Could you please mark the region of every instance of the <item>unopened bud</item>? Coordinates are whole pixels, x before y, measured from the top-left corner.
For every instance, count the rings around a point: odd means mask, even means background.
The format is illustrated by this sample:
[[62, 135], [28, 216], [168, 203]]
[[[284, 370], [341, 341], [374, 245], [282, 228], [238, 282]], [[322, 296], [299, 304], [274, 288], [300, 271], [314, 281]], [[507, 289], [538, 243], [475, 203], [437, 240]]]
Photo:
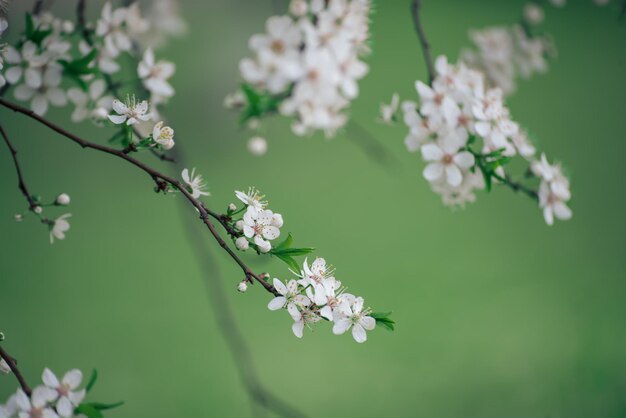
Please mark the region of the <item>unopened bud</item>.
[[7, 374], [11, 372], [10, 366], [8, 364], [4, 359], [0, 359], [0, 373], [5, 374]]
[[43, 212], [43, 208], [40, 206], [35, 206], [33, 209], [33, 211], [37, 214], [41, 214]]
[[234, 203], [230, 203], [228, 206], [228, 210], [233, 212], [236, 211], [237, 208], [235, 204]]
[[55, 201], [55, 204], [58, 205], [62, 206], [66, 206], [70, 204], [70, 198], [68, 194], [64, 193], [59, 195], [58, 195]]
[[237, 230], [242, 231], [243, 231], [244, 227], [244, 224], [242, 220], [238, 220], [240, 221], [237, 221], [235, 225], [237, 229]]
[[243, 281], [239, 283], [237, 287], [237, 290], [242, 293], [246, 292], [246, 291], [248, 287], [248, 283], [247, 285], [246, 281]]
[[249, 244], [248, 240], [244, 237], [239, 237], [235, 242], [236, 245], [239, 250], [245, 251], [249, 248]]
[[21, 222], [23, 219], [23, 215], [21, 214], [15, 214], [14, 216], [14, 220], [17, 222]]
[[544, 19], [544, 12], [542, 8], [538, 5], [534, 3], [527, 3], [524, 8], [524, 15], [525, 19], [529, 24], [536, 25], [542, 23]]
[[261, 156], [267, 154], [268, 146], [267, 141], [265, 138], [258, 136], [251, 138], [248, 142], [247, 147], [250, 153], [257, 156]]
[[270, 242], [266, 241], [265, 241], [260, 244], [261, 245], [257, 244], [258, 248], [261, 253], [268, 253], [271, 249], [272, 248]]
[[263, 274], [262, 272], [259, 276], [260, 279], [264, 280], [268, 281], [267, 280], [270, 276], [270, 274], [265, 272]]
[[276, 213], [276, 214], [273, 215], [272, 218], [271, 222], [272, 226], [277, 226], [275, 227], [281, 228], [282, 227], [284, 223], [283, 218], [281, 214]]
[[308, 10], [308, 6], [306, 0], [292, 0], [290, 4], [290, 13], [295, 16], [297, 17], [301, 17], [305, 15], [306, 14]]

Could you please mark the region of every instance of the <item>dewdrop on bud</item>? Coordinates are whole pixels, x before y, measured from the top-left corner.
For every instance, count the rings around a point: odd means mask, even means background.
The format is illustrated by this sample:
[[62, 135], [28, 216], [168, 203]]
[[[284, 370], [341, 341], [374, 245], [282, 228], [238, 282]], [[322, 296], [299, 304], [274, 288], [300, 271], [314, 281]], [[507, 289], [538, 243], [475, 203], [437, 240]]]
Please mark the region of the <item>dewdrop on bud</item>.
[[41, 214], [43, 212], [43, 208], [40, 206], [35, 206], [33, 209], [33, 211], [37, 214]]
[[297, 17], [301, 17], [305, 15], [308, 11], [308, 6], [306, 0], [292, 0], [290, 4], [290, 8], [289, 9], [291, 14]]
[[244, 237], [239, 237], [235, 242], [237, 248], [242, 251], [246, 251], [249, 247], [249, 243], [247, 239]]
[[261, 156], [267, 153], [268, 145], [266, 139], [262, 137], [257, 136], [252, 138], [248, 141], [247, 147], [249, 152], [257, 156]]
[[70, 198], [68, 194], [64, 193], [59, 195], [58, 195], [55, 201], [55, 204], [61, 206], [66, 206], [70, 204]]
[[21, 214], [15, 214], [14, 216], [14, 220], [17, 222], [22, 222], [23, 220], [23, 215]]
[[244, 222], [241, 220], [240, 220], [236, 222], [235, 226], [237, 230], [242, 231], [243, 231], [244, 227]]
[[247, 281], [243, 281], [238, 284], [237, 289], [239, 292], [243, 293], [247, 291], [248, 285], [246, 282]]
[[237, 208], [235, 204], [234, 203], [230, 203], [228, 206], [228, 210], [232, 212], [236, 211]]
[[544, 19], [544, 12], [542, 8], [538, 5], [534, 3], [527, 3], [524, 8], [524, 17], [526, 21], [530, 24], [535, 25], [542, 23]]

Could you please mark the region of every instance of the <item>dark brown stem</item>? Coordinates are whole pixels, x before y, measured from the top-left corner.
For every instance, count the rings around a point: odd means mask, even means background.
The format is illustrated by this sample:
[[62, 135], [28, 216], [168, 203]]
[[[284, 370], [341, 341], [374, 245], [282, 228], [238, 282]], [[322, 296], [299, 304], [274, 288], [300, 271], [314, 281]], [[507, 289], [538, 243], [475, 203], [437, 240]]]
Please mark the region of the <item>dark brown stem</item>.
[[0, 356], [8, 365], [14, 375], [18, 381], [23, 391], [30, 397], [32, 393], [32, 391], [17, 366], [16, 360], [11, 356], [0, 346]]
[[221, 215], [207, 209], [200, 201], [193, 197], [184, 184], [178, 180], [162, 173], [142, 162], [126, 154], [121, 150], [116, 149], [85, 140], [38, 115], [31, 110], [1, 98], [0, 99], [0, 105], [33, 119], [84, 148], [93, 149], [113, 156], [122, 159], [143, 171], [151, 177], [156, 183], [159, 188], [161, 187], [160, 181], [167, 183], [182, 193], [192, 206], [196, 207], [202, 221], [207, 227], [218, 243], [240, 267], [244, 273], [246, 279], [252, 283], [255, 280], [260, 283], [269, 292], [275, 295], [279, 295], [274, 287], [254, 273], [232, 250], [221, 237], [213, 224], [208, 217], [212, 217], [221, 223]]
[[537, 191], [534, 190], [526, 186], [521, 183], [514, 181], [510, 176], [506, 175], [503, 177], [494, 173], [493, 176], [495, 178], [515, 192], [520, 192], [525, 194], [534, 200], [539, 202], [539, 197]]
[[421, 0], [413, 0], [411, 8], [414, 22], [415, 29], [417, 33], [421, 46], [422, 51], [426, 65], [428, 74], [429, 84], [433, 83], [435, 76], [435, 72], [433, 64], [433, 60], [431, 54], [430, 48], [430, 44], [426, 36], [421, 23], [420, 14]]
[[18, 178], [18, 187], [28, 202], [29, 206], [29, 210], [34, 210], [34, 208], [38, 206], [28, 188], [25, 181], [17, 155], [17, 151], [9, 139], [7, 134], [2, 125], [0, 125], [0, 133], [4, 140], [11, 153], [15, 168]]
[[40, 14], [43, 9], [44, 1], [45, 0], [38, 0], [34, 3], [32, 11], [32, 15], [36, 16]]

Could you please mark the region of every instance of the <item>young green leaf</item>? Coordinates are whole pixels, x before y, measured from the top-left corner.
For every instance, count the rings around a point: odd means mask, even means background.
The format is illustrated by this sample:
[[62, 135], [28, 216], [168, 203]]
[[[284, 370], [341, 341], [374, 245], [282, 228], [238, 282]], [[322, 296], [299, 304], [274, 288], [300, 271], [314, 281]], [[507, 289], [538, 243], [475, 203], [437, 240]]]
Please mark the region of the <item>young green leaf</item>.
[[90, 392], [96, 382], [98, 377], [98, 373], [96, 369], [93, 369], [92, 373], [90, 377], [86, 386], [86, 391], [89, 392]]

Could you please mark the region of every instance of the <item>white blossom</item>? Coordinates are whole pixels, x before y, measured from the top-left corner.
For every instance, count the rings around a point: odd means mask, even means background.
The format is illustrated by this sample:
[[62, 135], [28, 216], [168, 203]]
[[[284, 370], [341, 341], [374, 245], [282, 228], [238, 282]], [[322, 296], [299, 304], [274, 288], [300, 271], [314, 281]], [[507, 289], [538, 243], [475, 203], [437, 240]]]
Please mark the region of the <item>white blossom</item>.
[[175, 64], [168, 61], [160, 61], [156, 62], [153, 50], [149, 47], [144, 53], [143, 58], [138, 65], [138, 74], [144, 86], [152, 93], [160, 97], [169, 98], [174, 95], [174, 89], [168, 81], [173, 75], [175, 72]]
[[60, 381], [50, 369], [46, 368], [43, 373], [42, 379], [46, 387], [56, 392], [56, 410], [61, 417], [66, 418], [72, 417], [74, 410], [82, 401], [86, 394], [85, 389], [77, 390], [81, 383], [82, 379], [82, 373], [79, 369], [74, 369], [66, 373]]
[[422, 157], [429, 163], [425, 168], [423, 174], [426, 179], [432, 183], [444, 177], [449, 186], [457, 187], [462, 183], [464, 174], [474, 165], [475, 159], [473, 155], [467, 151], [460, 151], [460, 144], [455, 140], [449, 137], [440, 139], [439, 143], [429, 143], [421, 147]]
[[370, 311], [363, 308], [364, 302], [363, 298], [350, 295], [344, 295], [341, 305], [336, 311], [336, 315], [333, 328], [333, 332], [337, 335], [343, 334], [351, 328], [353, 337], [358, 343], [364, 343], [367, 339], [366, 331], [370, 331], [374, 329], [376, 325], [376, 320], [369, 315]]
[[544, 19], [544, 12], [541, 6], [533, 2], [528, 2], [524, 7], [524, 18], [529, 24], [536, 25], [542, 23]]
[[312, 302], [306, 296], [299, 294], [297, 281], [291, 279], [286, 285], [278, 279], [274, 277], [273, 284], [275, 289], [280, 295], [271, 300], [268, 305], [268, 308], [273, 311], [286, 308], [294, 320], [295, 321], [299, 321], [302, 317], [300, 310], [309, 305]]
[[174, 139], [174, 131], [171, 127], [167, 126], [163, 126], [165, 122], [161, 121], [153, 127], [152, 137], [155, 142], [163, 147], [163, 149], [168, 150], [174, 147], [175, 144]]
[[280, 230], [275, 221], [274, 214], [271, 210], [258, 210], [253, 206], [249, 206], [243, 217], [243, 230], [244, 234], [247, 238], [254, 239], [255, 244], [258, 246], [260, 251], [265, 253], [271, 251], [271, 244], [269, 241], [276, 239], [280, 236]]
[[267, 141], [264, 137], [256, 136], [251, 138], [248, 142], [247, 147], [250, 153], [257, 156], [261, 156], [266, 154], [268, 147]]
[[55, 238], [59, 240], [65, 239], [65, 233], [70, 229], [70, 225], [66, 218], [71, 217], [71, 214], [64, 214], [54, 220], [50, 226], [50, 242], [53, 243]]
[[44, 386], [37, 386], [32, 392], [30, 398], [21, 390], [17, 391], [16, 402], [19, 413], [19, 418], [59, 418], [57, 414], [48, 404], [56, 399], [57, 394], [52, 390]]
[[267, 205], [267, 201], [265, 200], [265, 196], [260, 193], [256, 188], [250, 187], [247, 193], [240, 191], [235, 191], [236, 197], [246, 205], [254, 207], [258, 211], [263, 210]]
[[201, 174], [195, 174], [195, 168], [190, 172], [186, 167], [182, 172], [182, 177], [184, 181], [188, 186], [193, 198], [197, 199], [203, 196], [210, 196], [210, 193], [206, 189], [207, 187]]
[[248, 287], [248, 285], [245, 280], [238, 284], [237, 289], [240, 293], [243, 293], [247, 291]]
[[128, 126], [139, 123], [142, 121], [147, 121], [152, 119], [152, 115], [149, 111], [149, 106], [146, 100], [137, 103], [135, 96], [127, 96], [125, 104], [118, 100], [113, 100], [112, 104], [112, 108], [118, 115], [108, 115], [109, 120], [115, 124], [121, 124], [126, 123]]
[[382, 103], [380, 106], [380, 118], [382, 122], [388, 124], [392, 124], [395, 120], [396, 114], [398, 110], [400, 104], [400, 100], [399, 96], [396, 92], [392, 97], [390, 104]]
[[58, 205], [62, 206], [66, 206], [70, 204], [70, 197], [68, 194], [65, 193], [59, 194], [55, 200], [55, 204]]
[[87, 92], [75, 87], [69, 89], [67, 93], [68, 99], [76, 106], [71, 118], [73, 122], [80, 122], [89, 118], [96, 122], [106, 119], [112, 107], [113, 101], [113, 97], [105, 95], [106, 87], [105, 81], [101, 79], [96, 79], [90, 84]]

